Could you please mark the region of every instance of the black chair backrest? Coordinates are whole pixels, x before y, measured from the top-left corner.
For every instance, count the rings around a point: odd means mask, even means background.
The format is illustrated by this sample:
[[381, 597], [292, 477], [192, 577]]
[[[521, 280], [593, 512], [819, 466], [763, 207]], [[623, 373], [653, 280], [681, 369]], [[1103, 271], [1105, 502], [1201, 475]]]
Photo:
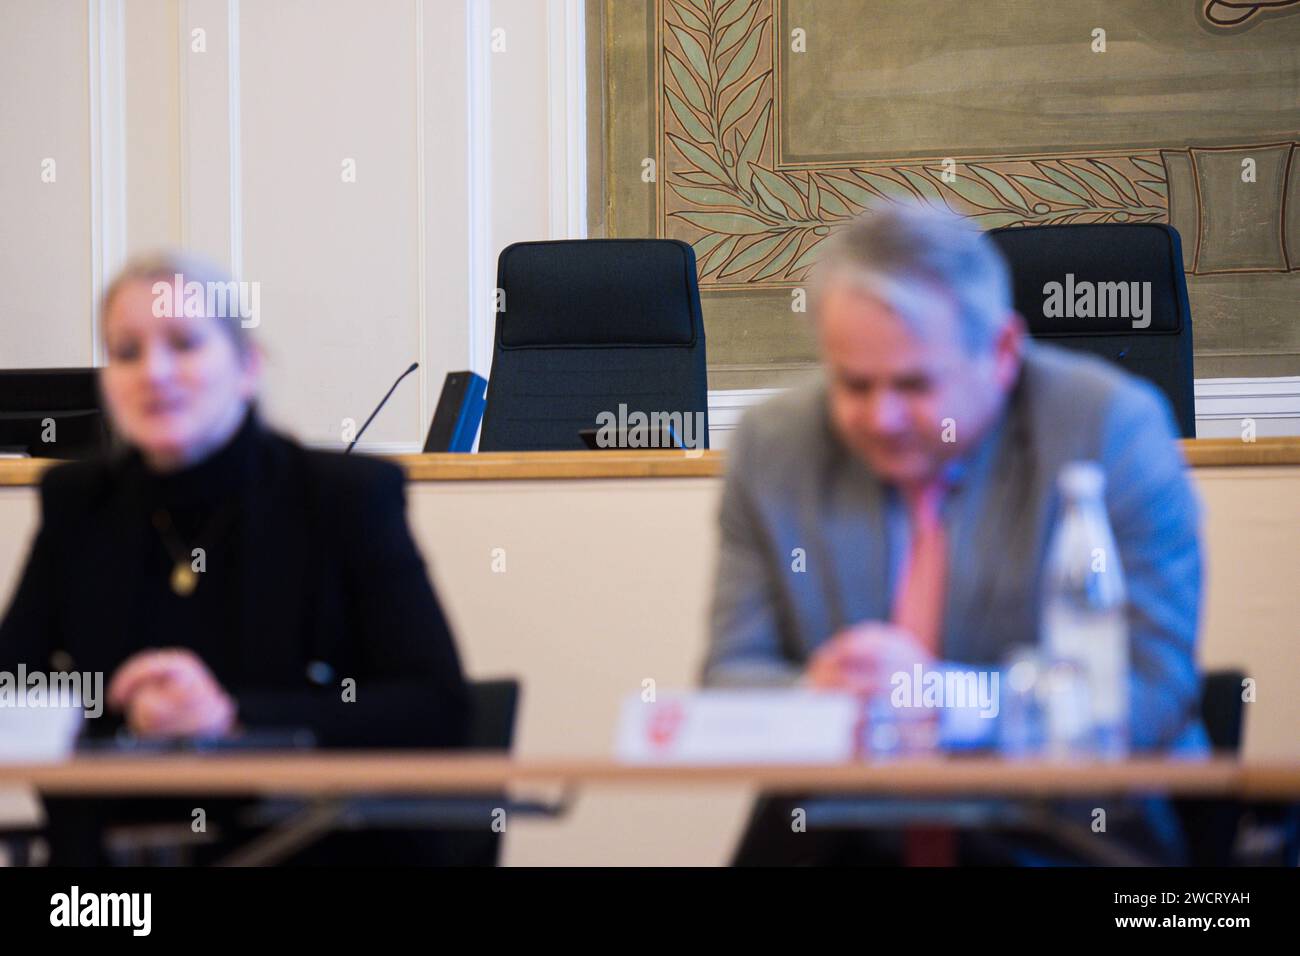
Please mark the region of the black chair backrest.
[[[1186, 838], [1188, 856], [1186, 862], [1194, 866], [1228, 866], [1234, 863], [1234, 847], [1244, 804], [1233, 800], [1183, 797], [1172, 801]], [[1221, 670], [1205, 673], [1202, 682], [1201, 717], [1214, 750], [1235, 756], [1240, 751], [1244, 710], [1242, 696], [1243, 673], [1235, 670]]]
[[1223, 670], [1206, 673], [1203, 677], [1201, 703], [1201, 715], [1213, 748], [1233, 753], [1239, 752], [1241, 743], [1244, 711], [1242, 694], [1244, 674], [1236, 670]]
[[478, 750], [510, 750], [513, 743], [519, 696], [519, 682], [513, 679], [495, 679], [469, 682], [472, 716], [467, 747]]
[[1007, 258], [1012, 274], [1014, 302], [1034, 337], [1103, 357], [1154, 383], [1168, 398], [1182, 437], [1195, 437], [1192, 330], [1180, 240], [1177, 230], [1165, 224], [1074, 224], [995, 229], [988, 234]]
[[[512, 751], [520, 692], [519, 681], [512, 679], [473, 680], [469, 685], [472, 715], [466, 747], [475, 750]], [[494, 866], [499, 864], [502, 847], [501, 833], [492, 826], [494, 808], [510, 806], [507, 794], [462, 794], [464, 800], [473, 808], [470, 812], [482, 814], [481, 822], [468, 827], [438, 831], [442, 865], [459, 866]]]
[[646, 415], [679, 413], [694, 447], [707, 447], [707, 367], [694, 252], [689, 244], [672, 239], [521, 242], [503, 249], [498, 262], [498, 308], [493, 361], [479, 447], [483, 451], [584, 449], [580, 432], [601, 426], [600, 413], [640, 412]]

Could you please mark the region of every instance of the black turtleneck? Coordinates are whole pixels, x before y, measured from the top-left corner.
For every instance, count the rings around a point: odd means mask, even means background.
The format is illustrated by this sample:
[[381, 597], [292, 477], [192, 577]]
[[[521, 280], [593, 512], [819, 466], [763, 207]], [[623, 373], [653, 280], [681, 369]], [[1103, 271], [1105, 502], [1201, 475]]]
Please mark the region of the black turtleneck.
[[[46, 470], [41, 481], [41, 525], [0, 629], [0, 671], [70, 670], [102, 675], [105, 688], [127, 659], [152, 647], [192, 648], [236, 702], [239, 726], [250, 731], [308, 730], [322, 747], [431, 747], [459, 745], [466, 737], [471, 708], [455, 645], [405, 518], [403, 473], [393, 462], [308, 449], [262, 425], [251, 412], [226, 444], [194, 465], [169, 473], [153, 472], [134, 452], [120, 458], [70, 462]], [[50, 810], [51, 859], [59, 863], [95, 862], [99, 821], [77, 828], [84, 805], [67, 808], [63, 825]], [[160, 508], [170, 514], [185, 559], [194, 546], [206, 549], [206, 567], [188, 598], [173, 593], [170, 578], [176, 561], [153, 522]], [[401, 837], [401, 849], [417, 855], [408, 862], [441, 862], [437, 848], [410, 833]], [[118, 716], [110, 708], [83, 730], [94, 737], [112, 734]], [[174, 808], [157, 819], [188, 819], [190, 803], [178, 814]], [[213, 522], [228, 510], [233, 520]]]
[[[454, 643], [405, 518], [404, 473], [392, 462], [307, 449], [263, 425], [252, 411], [225, 445], [193, 465], [165, 474], [150, 469], [134, 451], [120, 458], [67, 463], [45, 471], [41, 481], [42, 522], [9, 609], [0, 623], [0, 671], [17, 666], [103, 673], [105, 685], [126, 661], [143, 650], [178, 646], [193, 649], [237, 702], [241, 726], [256, 729], [309, 728], [323, 746], [441, 746], [462, 740], [469, 702]], [[189, 596], [175, 594], [170, 580], [178, 559], [189, 565], [194, 547], [204, 548], [206, 567]], [[169, 549], [153, 518], [161, 510], [170, 517], [177, 539]], [[110, 732], [107, 712], [93, 730]]]
[[[136, 451], [129, 453], [124, 465], [135, 493], [139, 521], [147, 528], [144, 571], [137, 576], [129, 626], [143, 647], [186, 647], [196, 652], [217, 675], [230, 672], [238, 627], [238, 560], [243, 536], [247, 534], [245, 507], [261, 430], [254, 410], [250, 409], [238, 429], [225, 444], [200, 461], [174, 471], [158, 473], [147, 466]], [[197, 575], [197, 587], [187, 596], [178, 595], [171, 587], [171, 573], [180, 555], [190, 562], [193, 548], [203, 548], [206, 569]], [[160, 512], [174, 530], [167, 535], [155, 525]]]

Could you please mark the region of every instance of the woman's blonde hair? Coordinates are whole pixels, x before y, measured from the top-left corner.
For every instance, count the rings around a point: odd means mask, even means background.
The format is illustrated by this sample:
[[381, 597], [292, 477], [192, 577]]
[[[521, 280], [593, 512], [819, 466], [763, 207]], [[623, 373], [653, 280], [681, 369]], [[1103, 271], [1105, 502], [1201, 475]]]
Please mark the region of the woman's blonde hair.
[[101, 323], [106, 321], [112, 300], [125, 285], [139, 280], [153, 284], [164, 282], [171, 286], [178, 282], [183, 289], [188, 283], [199, 283], [204, 290], [216, 290], [219, 295], [205, 294], [205, 314], [220, 320], [219, 324], [231, 338], [242, 359], [254, 348], [252, 338], [243, 321], [247, 307], [243, 284], [234, 281], [225, 270], [200, 256], [177, 250], [165, 250], [144, 255], [131, 260], [105, 289], [100, 304]]

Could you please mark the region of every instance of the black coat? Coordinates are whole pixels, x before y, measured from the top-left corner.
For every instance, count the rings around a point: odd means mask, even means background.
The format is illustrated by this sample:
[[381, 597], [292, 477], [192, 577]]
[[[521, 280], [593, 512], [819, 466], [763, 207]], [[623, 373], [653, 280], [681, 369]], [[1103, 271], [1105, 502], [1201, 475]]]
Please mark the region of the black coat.
[[[427, 747], [455, 745], [463, 741], [468, 720], [468, 694], [452, 637], [406, 523], [403, 472], [393, 464], [370, 458], [309, 450], [259, 425], [251, 413], [236, 437], [247, 484], [238, 506], [240, 534], [233, 536], [221, 586], [200, 580], [221, 607], [221, 627], [204, 622], [165, 631], [186, 647], [185, 632], [210, 629], [222, 652], [207, 662], [222, 685], [237, 700], [240, 725], [250, 728], [310, 728], [323, 746]], [[157, 644], [159, 634], [143, 635], [140, 580], [166, 582], [156, 566], [168, 559], [139, 499], [139, 458], [133, 454], [118, 459], [64, 464], [48, 471], [41, 482], [42, 522], [27, 565], [0, 630], [0, 668], [13, 672], [20, 661], [31, 670], [103, 671], [105, 685], [128, 656]], [[343, 681], [355, 680], [355, 702], [344, 702]], [[107, 715], [98, 727], [112, 728]]]

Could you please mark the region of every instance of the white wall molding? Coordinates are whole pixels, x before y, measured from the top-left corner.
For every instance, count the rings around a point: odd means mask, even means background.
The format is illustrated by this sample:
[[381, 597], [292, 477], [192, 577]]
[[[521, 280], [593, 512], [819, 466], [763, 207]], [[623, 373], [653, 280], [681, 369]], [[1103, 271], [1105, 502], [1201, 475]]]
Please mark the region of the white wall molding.
[[549, 166], [548, 172], [550, 205], [549, 232], [550, 239], [574, 239], [587, 237], [586, 90], [586, 52], [584, 0], [548, 0], [547, 15], [548, 46], [547, 57], [549, 119], [548, 126]]
[[[372, 442], [364, 437], [350, 454], [368, 456], [380, 456], [418, 454], [423, 452], [423, 440], [417, 443], [401, 441], [397, 442]], [[302, 442], [307, 447], [329, 452], [341, 452], [347, 445], [338, 441], [307, 440]]]
[[469, 207], [470, 289], [469, 340], [470, 345], [469, 364], [471, 369], [486, 378], [490, 373], [495, 327], [495, 263], [491, 252], [492, 213], [491, 190], [492, 153], [491, 144], [491, 75], [490, 64], [491, 23], [489, 4], [478, 0], [465, 0], [466, 12], [468, 141], [469, 145], [467, 195]]
[[429, 425], [429, 398], [427, 278], [427, 212], [426, 181], [427, 173], [426, 122], [425, 15], [424, 0], [414, 0], [416, 109], [415, 116], [416, 140], [416, 232], [417, 314], [419, 367], [417, 374], [419, 393], [417, 435]]
[[[1254, 419], [1258, 438], [1300, 434], [1300, 377], [1279, 377], [1275, 378], [1229, 378], [1196, 380], [1194, 386], [1197, 435], [1202, 438], [1240, 437], [1243, 419]], [[729, 432], [735, 429], [747, 409], [781, 392], [780, 387], [742, 390], [710, 390], [708, 394], [710, 447], [726, 447]]]
[[710, 443], [711, 447], [722, 447], [725, 442], [725, 437], [720, 437], [736, 428], [744, 414], [751, 406], [756, 405], [780, 393], [783, 389], [777, 388], [759, 388], [761, 389], [713, 390], [708, 391], [708, 404]]
[[106, 285], [123, 265], [126, 252], [125, 63], [126, 56], [123, 0], [87, 0], [88, 26], [89, 85], [91, 254], [92, 272], [90, 314], [91, 360], [94, 365], [103, 365], [104, 357], [99, 310], [99, 302]]
[[229, 196], [230, 266], [232, 275], [238, 279], [243, 279], [243, 225], [241, 83], [240, 26], [240, 0], [227, 0], [227, 112], [230, 192]]
[[1195, 384], [1195, 401], [1198, 437], [1240, 437], [1244, 419], [1254, 419], [1257, 437], [1300, 435], [1300, 377], [1277, 377], [1273, 378], [1226, 378], [1197, 380]]

